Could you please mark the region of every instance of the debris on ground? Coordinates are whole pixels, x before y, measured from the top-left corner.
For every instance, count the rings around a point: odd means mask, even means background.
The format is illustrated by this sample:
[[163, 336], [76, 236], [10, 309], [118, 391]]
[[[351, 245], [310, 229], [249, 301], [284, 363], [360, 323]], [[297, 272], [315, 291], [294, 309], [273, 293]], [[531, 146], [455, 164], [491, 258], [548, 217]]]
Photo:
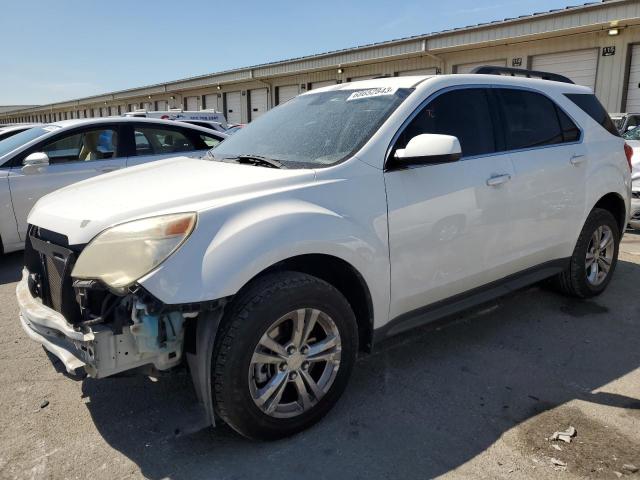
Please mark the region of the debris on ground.
[[559, 445], [555, 444], [552, 444], [552, 447], [559, 451], [562, 451], [562, 449]]
[[40, 405], [40, 409], [45, 408], [49, 405], [49, 401], [48, 400], [44, 400]]
[[636, 466], [633, 464], [624, 464], [622, 467], [622, 469], [631, 473], [635, 473], [639, 471], [640, 469], [640, 468]]
[[562, 467], [566, 467], [567, 465], [568, 464], [564, 462], [555, 458], [551, 458], [551, 463], [555, 466]]
[[617, 471], [613, 471], [613, 473], [617, 476], [615, 477], [620, 478], [624, 475], [621, 472]]
[[547, 440], [552, 441], [556, 441], [560, 440], [566, 443], [570, 443], [572, 438], [578, 434], [576, 430], [573, 426], [569, 426], [565, 431], [558, 431], [554, 432], [552, 436]]

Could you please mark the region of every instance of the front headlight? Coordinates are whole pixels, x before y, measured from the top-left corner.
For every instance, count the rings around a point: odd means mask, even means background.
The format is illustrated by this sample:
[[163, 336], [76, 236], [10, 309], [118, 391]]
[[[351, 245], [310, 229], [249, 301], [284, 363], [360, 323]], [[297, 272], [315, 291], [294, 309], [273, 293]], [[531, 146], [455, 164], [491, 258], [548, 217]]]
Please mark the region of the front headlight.
[[94, 238], [79, 256], [72, 272], [74, 278], [100, 280], [113, 289], [120, 290], [130, 285], [154, 269], [178, 249], [194, 229], [197, 217], [196, 213], [180, 213], [147, 218], [118, 225], [104, 231]]

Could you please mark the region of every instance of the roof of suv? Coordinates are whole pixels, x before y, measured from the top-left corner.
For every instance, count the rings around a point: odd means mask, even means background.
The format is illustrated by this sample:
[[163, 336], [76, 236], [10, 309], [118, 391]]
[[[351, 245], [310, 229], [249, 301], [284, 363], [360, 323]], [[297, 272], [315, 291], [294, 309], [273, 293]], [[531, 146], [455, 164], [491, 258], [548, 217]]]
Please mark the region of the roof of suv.
[[526, 86], [542, 90], [560, 89], [564, 92], [585, 93], [594, 93], [587, 87], [573, 84], [542, 79], [503, 75], [477, 74], [448, 74], [446, 75], [406, 76], [398, 77], [385, 77], [339, 84], [312, 90], [305, 94], [336, 90], [348, 90], [389, 87], [394, 88], [413, 88], [428, 80], [454, 84], [472, 84], [495, 85]]

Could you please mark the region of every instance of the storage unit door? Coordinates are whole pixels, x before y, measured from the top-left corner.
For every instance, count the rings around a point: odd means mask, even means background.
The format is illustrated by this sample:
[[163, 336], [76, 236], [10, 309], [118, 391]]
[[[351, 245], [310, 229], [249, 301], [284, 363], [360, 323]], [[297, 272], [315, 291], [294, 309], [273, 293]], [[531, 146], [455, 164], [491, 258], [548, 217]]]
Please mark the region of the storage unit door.
[[299, 91], [298, 85], [288, 85], [286, 86], [281, 86], [277, 87], [278, 89], [278, 100], [277, 104], [282, 104], [293, 98], [298, 95]]
[[582, 50], [533, 56], [532, 61], [532, 70], [548, 72], [560, 74], [566, 76], [578, 84], [594, 89], [595, 87], [598, 58], [599, 49]]
[[225, 94], [226, 100], [226, 110], [225, 115], [228, 123], [241, 123], [241, 92], [229, 92]]
[[204, 95], [204, 108], [210, 110], [215, 110], [219, 111], [220, 109], [218, 106], [218, 94], [210, 94], [208, 95]]
[[456, 69], [456, 73], [461, 74], [466, 74], [471, 73], [471, 71], [477, 67], [482, 66], [491, 66], [506, 67], [506, 60], [487, 60], [489, 61], [476, 62], [458, 65], [457, 65]]
[[156, 110], [159, 111], [166, 111], [168, 108], [168, 104], [166, 100], [160, 100], [156, 101]]
[[633, 45], [631, 52], [631, 59], [627, 91], [626, 112], [635, 113], [640, 112], [640, 45]]
[[334, 85], [338, 82], [335, 80], [328, 80], [326, 81], [312, 82], [310, 86], [312, 90], [313, 89], [321, 88]]
[[190, 97], [186, 97], [185, 102], [187, 112], [188, 111], [195, 111], [199, 110], [198, 105], [198, 98], [195, 96], [188, 96]]
[[398, 72], [398, 76], [403, 76], [424, 75], [435, 75], [437, 74], [437, 70], [436, 66], [431, 68], [410, 70]]
[[259, 89], [254, 89], [249, 91], [249, 111], [250, 113], [249, 117], [249, 121], [257, 119], [267, 111], [267, 103], [268, 93], [266, 88]]

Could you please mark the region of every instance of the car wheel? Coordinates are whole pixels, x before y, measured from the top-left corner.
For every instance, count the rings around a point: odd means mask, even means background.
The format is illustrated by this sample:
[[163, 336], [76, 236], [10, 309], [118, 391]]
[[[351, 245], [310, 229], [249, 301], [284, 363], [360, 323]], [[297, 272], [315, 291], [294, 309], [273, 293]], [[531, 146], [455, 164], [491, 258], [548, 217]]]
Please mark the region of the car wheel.
[[566, 270], [557, 276], [555, 283], [563, 293], [581, 298], [588, 298], [598, 295], [604, 291], [611, 280], [617, 263], [620, 235], [619, 228], [615, 219], [609, 211], [596, 208], [590, 213], [581, 232], [568, 266]]
[[350, 305], [341, 293], [327, 282], [312, 276], [295, 272], [283, 272], [268, 275], [257, 280], [233, 302], [221, 325], [214, 351], [212, 370], [216, 414], [242, 435], [254, 439], [271, 440], [291, 435], [311, 426], [323, 417], [337, 401], [345, 388], [356, 358], [358, 343], [356, 320]]

